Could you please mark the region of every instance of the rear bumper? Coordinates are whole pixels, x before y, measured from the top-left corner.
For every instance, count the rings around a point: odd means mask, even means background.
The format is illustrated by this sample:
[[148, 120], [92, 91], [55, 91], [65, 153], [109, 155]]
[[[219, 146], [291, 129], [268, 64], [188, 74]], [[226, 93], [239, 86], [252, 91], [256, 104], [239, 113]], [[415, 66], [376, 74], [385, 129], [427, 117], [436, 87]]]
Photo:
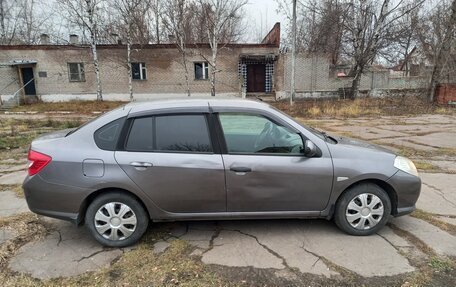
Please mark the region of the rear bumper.
[[30, 210], [35, 213], [46, 216], [64, 220], [77, 224], [80, 222], [79, 210], [84, 199], [88, 191], [78, 187], [68, 186], [46, 182], [38, 175], [33, 176], [27, 176], [23, 183], [23, 188], [26, 201]]
[[31, 208], [29, 204], [29, 209], [33, 212], [37, 214], [45, 216], [63, 220], [68, 221], [76, 225], [80, 224], [80, 220], [79, 213], [69, 213], [59, 212], [47, 210], [42, 210]]

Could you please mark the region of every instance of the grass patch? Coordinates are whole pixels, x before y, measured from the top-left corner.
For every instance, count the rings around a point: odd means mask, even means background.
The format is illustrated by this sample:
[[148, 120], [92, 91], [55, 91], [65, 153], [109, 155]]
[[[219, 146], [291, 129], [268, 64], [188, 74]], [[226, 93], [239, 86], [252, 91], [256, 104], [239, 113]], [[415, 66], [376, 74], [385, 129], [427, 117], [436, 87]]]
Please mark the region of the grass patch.
[[428, 162], [422, 161], [414, 161], [414, 163], [417, 169], [423, 171], [434, 172], [441, 171], [441, 169], [439, 167], [432, 164]]
[[74, 128], [79, 126], [84, 122], [80, 119], [66, 120], [62, 121], [56, 120], [49, 118], [44, 120], [32, 119], [20, 120], [14, 119], [3, 121], [0, 125], [0, 150], [4, 150], [15, 149], [28, 146], [27, 145], [35, 138], [41, 134], [63, 129]]
[[73, 100], [75, 101], [47, 103], [41, 102], [32, 104], [24, 105], [16, 107], [11, 110], [13, 112], [63, 112], [69, 112], [85, 114], [89, 114], [93, 112], [103, 112], [111, 110], [122, 105], [126, 105], [126, 102], [116, 101], [81, 101]]
[[27, 145], [37, 136], [36, 132], [31, 134], [14, 136], [1, 136], [0, 139], [0, 150], [3, 149], [12, 149], [22, 147]]
[[450, 272], [454, 270], [454, 262], [447, 258], [436, 257], [432, 257], [429, 263], [428, 264], [431, 268], [438, 272]]
[[378, 141], [373, 141], [374, 143], [382, 145], [387, 145], [393, 148], [397, 149], [397, 151], [400, 155], [411, 158], [415, 158], [419, 157], [426, 158], [432, 158], [436, 156], [447, 156], [452, 157], [456, 156], [456, 149], [454, 148], [437, 148], [433, 150], [421, 150], [406, 146], [392, 143], [386, 143], [388, 144], [382, 143], [383, 142], [376, 140]]

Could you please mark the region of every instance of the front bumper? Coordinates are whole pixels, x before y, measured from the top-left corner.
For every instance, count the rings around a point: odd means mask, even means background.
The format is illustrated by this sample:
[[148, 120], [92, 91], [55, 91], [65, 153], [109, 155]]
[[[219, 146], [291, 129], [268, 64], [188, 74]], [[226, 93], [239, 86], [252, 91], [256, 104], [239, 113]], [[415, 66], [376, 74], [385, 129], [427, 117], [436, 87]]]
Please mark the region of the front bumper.
[[421, 179], [415, 176], [404, 172], [400, 170], [390, 178], [387, 182], [393, 187], [396, 192], [397, 198], [396, 207], [393, 211], [393, 216], [400, 216], [408, 214], [412, 212], [416, 209], [415, 205], [419, 197], [421, 190]]

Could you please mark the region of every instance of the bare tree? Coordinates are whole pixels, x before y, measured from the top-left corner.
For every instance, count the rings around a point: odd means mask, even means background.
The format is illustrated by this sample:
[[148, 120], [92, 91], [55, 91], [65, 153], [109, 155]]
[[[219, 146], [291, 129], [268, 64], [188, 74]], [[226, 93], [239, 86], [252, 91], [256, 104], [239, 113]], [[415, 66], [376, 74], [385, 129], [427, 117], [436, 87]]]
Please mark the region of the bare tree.
[[89, 38], [96, 78], [97, 88], [97, 101], [103, 101], [102, 92], [102, 87], [98, 57], [97, 52], [97, 47], [100, 31], [102, 12], [102, 5], [103, 0], [58, 0], [61, 7], [66, 9], [70, 21], [76, 21], [77, 24], [81, 25], [84, 31], [87, 30], [89, 34]]
[[393, 3], [389, 0], [376, 1], [372, 0], [353, 0], [348, 3], [348, 13], [344, 13], [346, 18], [344, 22], [346, 50], [351, 57], [353, 62], [353, 67], [351, 73], [353, 77], [352, 86], [352, 97], [357, 98], [359, 94], [359, 89], [361, 77], [367, 66], [372, 64], [381, 49], [390, 42], [387, 40], [390, 38], [392, 29], [403, 16], [409, 13], [421, 5], [425, 1], [414, 1], [414, 5], [406, 5], [405, 1], [400, 1]]
[[[327, 54], [329, 56], [332, 64], [337, 64], [340, 59], [342, 42], [344, 14], [346, 11], [346, 1], [340, 0], [305, 0], [298, 3], [297, 13], [296, 48], [298, 52]], [[275, 0], [278, 4], [278, 12], [285, 15], [291, 24], [292, 15], [291, 1], [287, 0]], [[292, 39], [292, 30], [290, 25], [286, 25], [288, 39]], [[288, 42], [284, 42], [286, 47], [292, 44]]]
[[206, 26], [205, 25], [208, 40], [212, 54], [210, 59], [206, 59], [211, 67], [210, 77], [211, 89], [211, 96], [215, 96], [216, 88], [216, 73], [220, 71], [217, 70], [217, 58], [219, 50], [219, 44], [225, 44], [240, 34], [238, 24], [240, 19], [242, 19], [242, 7], [247, 4], [247, 0], [199, 0], [200, 7], [200, 17], [204, 17]]
[[169, 34], [173, 36], [176, 46], [180, 53], [182, 62], [181, 63], [183, 67], [185, 72], [185, 76], [187, 96], [191, 96], [189, 81], [189, 73], [187, 57], [188, 52], [187, 49], [187, 44], [189, 40], [190, 35], [189, 35], [191, 21], [187, 21], [191, 17], [189, 7], [186, 0], [170, 0], [165, 6], [163, 20], [163, 22]]
[[150, 9], [152, 16], [153, 24], [155, 32], [154, 35], [156, 45], [161, 43], [162, 30], [161, 32], [161, 16], [163, 12], [164, 6], [164, 1], [160, 0], [152, 0], [151, 5], [151, 9]]
[[[431, 76], [430, 81], [428, 97], [429, 101], [432, 102], [434, 101], [435, 91], [438, 84], [442, 79], [443, 72], [446, 70], [455, 73], [454, 69], [456, 68], [456, 67], [448, 67], [448, 62], [456, 63], [456, 51], [455, 47], [456, 43], [456, 0], [452, 2], [448, 19], [444, 20], [443, 28], [439, 33], [440, 38], [435, 44], [434, 51], [435, 49], [434, 56], [433, 67]], [[433, 19], [439, 21], [443, 18], [444, 12], [439, 15], [434, 15], [439, 19]]]
[[6, 44], [7, 40], [7, 25], [6, 25], [8, 17], [7, 13], [8, 13], [7, 1], [5, 0], [0, 0], [0, 30], [1, 28], [0, 37], [0, 44]]
[[131, 60], [132, 44], [147, 44], [149, 39], [148, 34], [148, 28], [144, 20], [144, 14], [150, 7], [150, 2], [142, 0], [115, 0], [114, 5], [113, 6], [117, 13], [116, 18], [117, 22], [116, 29], [121, 33], [121, 37], [126, 38], [127, 54], [127, 59], [128, 85], [130, 101], [134, 100], [133, 94], [132, 75], [132, 62]]
[[43, 33], [52, 33], [54, 27], [51, 22], [51, 19], [55, 12], [51, 9], [47, 9], [47, 2], [43, 0], [0, 0], [0, 44], [35, 44], [39, 43], [39, 36]]

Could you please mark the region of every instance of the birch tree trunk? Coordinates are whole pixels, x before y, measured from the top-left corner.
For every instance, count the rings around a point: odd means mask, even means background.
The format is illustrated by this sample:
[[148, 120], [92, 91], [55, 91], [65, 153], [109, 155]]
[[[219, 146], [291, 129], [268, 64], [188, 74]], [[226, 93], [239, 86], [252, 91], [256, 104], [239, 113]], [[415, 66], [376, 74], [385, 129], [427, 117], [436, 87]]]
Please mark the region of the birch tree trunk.
[[97, 101], [103, 101], [102, 92], [102, 87], [100, 73], [99, 63], [97, 55], [96, 38], [96, 24], [94, 20], [94, 15], [95, 11], [94, 10], [95, 8], [91, 0], [86, 0], [88, 20], [89, 20], [89, 25], [91, 44], [90, 42], [95, 71], [97, 86]]
[[103, 101], [102, 92], [102, 87], [100, 75], [99, 63], [97, 55], [97, 50], [96, 46], [95, 37], [92, 33], [91, 35], [91, 47], [93, 59], [93, 63], [94, 65], [96, 78], [97, 86], [97, 101]]
[[181, 48], [182, 60], [185, 72], [185, 76], [186, 86], [187, 96], [190, 97], [191, 95], [189, 83], [189, 73], [188, 69], [186, 53], [185, 46], [183, 45], [185, 45], [181, 40]]
[[132, 78], [132, 74], [131, 55], [131, 36], [130, 32], [127, 32], [127, 57], [128, 75], [128, 81], [129, 95], [130, 101], [133, 101], [134, 99], [133, 95]]
[[211, 87], [211, 96], [215, 97], [216, 92], [215, 81], [216, 81], [217, 63], [218, 42], [218, 38], [216, 32], [218, 28], [217, 25], [214, 25], [213, 30], [212, 38], [213, 38], [210, 44], [212, 52], [211, 67], [211, 75], [210, 79]]
[[217, 53], [216, 49], [218, 48], [215, 48], [215, 52], [213, 52], [212, 57], [211, 74], [211, 80], [210, 78], [211, 86], [211, 96], [215, 97], [216, 89], [215, 90], [216, 72], [216, 67]]

